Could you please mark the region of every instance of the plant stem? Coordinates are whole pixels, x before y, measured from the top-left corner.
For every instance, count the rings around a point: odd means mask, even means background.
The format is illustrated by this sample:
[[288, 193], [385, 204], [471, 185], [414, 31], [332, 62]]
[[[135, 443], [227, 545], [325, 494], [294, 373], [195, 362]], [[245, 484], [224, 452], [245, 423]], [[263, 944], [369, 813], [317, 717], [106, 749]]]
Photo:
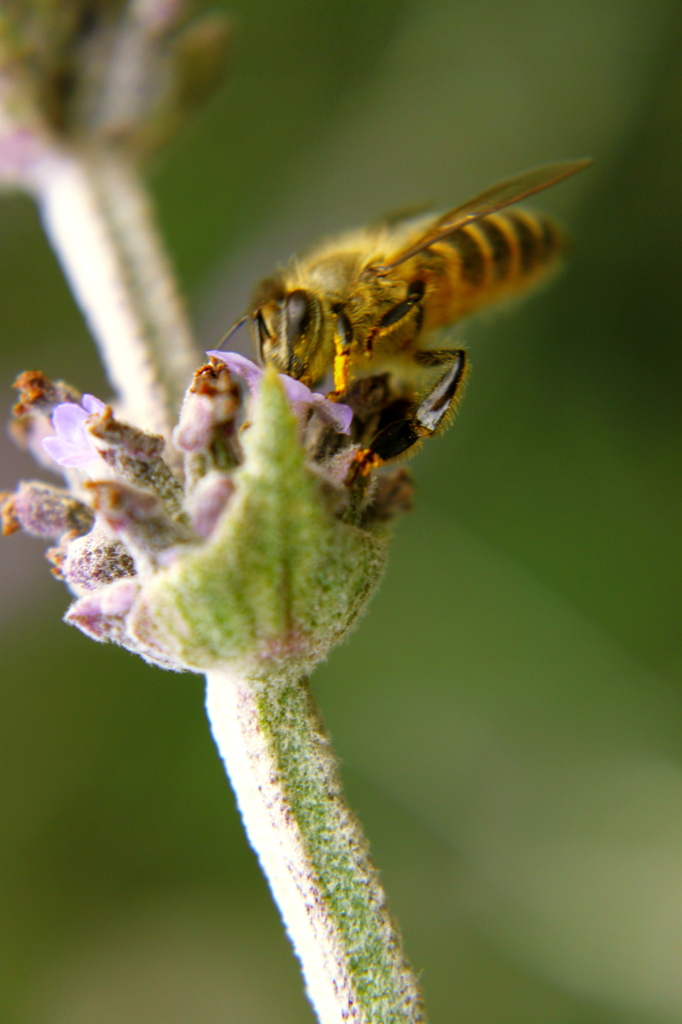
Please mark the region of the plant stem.
[[137, 425], [169, 437], [184, 392], [199, 361], [185, 310], [178, 294], [164, 249], [155, 228], [149, 200], [138, 174], [128, 160], [114, 151], [80, 152], [53, 151], [42, 160], [33, 182], [45, 230], [56, 252], [74, 294], [98, 344], [108, 376], [117, 393], [123, 415]]
[[247, 676], [225, 670], [207, 673], [207, 710], [213, 734], [234, 789], [249, 839], [258, 856], [303, 969], [309, 997], [322, 1024], [416, 1024], [425, 1020], [420, 991], [403, 953], [400, 936], [388, 910], [386, 898], [371, 860], [362, 830], [344, 800], [336, 762], [306, 682], [275, 674]]

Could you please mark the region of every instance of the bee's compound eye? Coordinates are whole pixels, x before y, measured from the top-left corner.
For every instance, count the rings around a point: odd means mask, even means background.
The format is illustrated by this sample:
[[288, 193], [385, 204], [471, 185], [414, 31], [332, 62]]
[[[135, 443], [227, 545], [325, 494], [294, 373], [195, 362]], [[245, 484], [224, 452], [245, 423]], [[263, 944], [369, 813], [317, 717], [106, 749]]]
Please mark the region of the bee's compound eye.
[[343, 349], [350, 348], [353, 336], [353, 330], [347, 315], [341, 310], [336, 311], [336, 332]]
[[292, 292], [287, 296], [285, 309], [286, 325], [286, 334], [289, 345], [295, 344], [304, 334], [309, 326], [311, 317], [309, 301], [305, 291], [299, 289]]

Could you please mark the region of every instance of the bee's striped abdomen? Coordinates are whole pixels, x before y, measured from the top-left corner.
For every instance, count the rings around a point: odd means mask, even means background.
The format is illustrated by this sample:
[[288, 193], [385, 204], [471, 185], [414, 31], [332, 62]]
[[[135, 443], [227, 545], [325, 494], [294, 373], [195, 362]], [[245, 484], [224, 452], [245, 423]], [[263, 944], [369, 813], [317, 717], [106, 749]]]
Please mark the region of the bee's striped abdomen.
[[513, 261], [514, 247], [508, 231], [503, 228], [492, 216], [484, 219], [478, 225], [488, 244], [489, 256], [492, 266], [492, 278], [496, 281], [505, 280], [509, 275]]
[[448, 305], [454, 318], [506, 295], [521, 291], [541, 278], [544, 271], [550, 268], [564, 249], [565, 241], [561, 230], [547, 217], [516, 208], [492, 214], [458, 230], [441, 243], [456, 254], [451, 271], [452, 297]]
[[457, 253], [459, 257], [459, 273], [462, 281], [472, 288], [480, 287], [484, 283], [486, 276], [486, 265], [488, 261], [487, 254], [475, 232], [470, 228], [462, 228], [449, 237], [446, 241]]
[[518, 279], [519, 286], [523, 284], [523, 279], [544, 269], [554, 262], [564, 248], [564, 237], [558, 226], [545, 216], [520, 209], [510, 209], [481, 219], [477, 226], [487, 241], [494, 272], [493, 276], [497, 281], [512, 284]]

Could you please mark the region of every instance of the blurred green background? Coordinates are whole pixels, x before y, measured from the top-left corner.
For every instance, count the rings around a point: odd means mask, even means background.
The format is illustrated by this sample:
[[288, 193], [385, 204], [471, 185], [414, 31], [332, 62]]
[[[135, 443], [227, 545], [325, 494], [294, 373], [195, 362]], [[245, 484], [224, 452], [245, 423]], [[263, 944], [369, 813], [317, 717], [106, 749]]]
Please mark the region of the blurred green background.
[[[680, 631], [682, 382], [682, 6], [670, 0], [232, 0], [237, 30], [230, 83], [149, 175], [162, 226], [203, 342], [213, 343], [241, 309], [253, 282], [302, 244], [407, 203], [453, 205], [501, 177], [542, 162], [591, 154], [597, 165], [537, 202], [568, 223], [576, 244], [565, 274], [526, 304], [463, 328], [475, 371], [460, 416], [448, 435], [426, 446], [412, 465], [419, 484], [418, 509], [398, 527], [387, 579], [359, 631], [316, 675], [315, 687], [342, 762], [351, 800], [363, 819], [435, 1024], [590, 1024], [682, 1022], [682, 635]], [[200, 678], [161, 674], [115, 648], [96, 646], [59, 621], [68, 596], [50, 577], [38, 543], [15, 535], [2, 543], [0, 750], [0, 1020], [13, 1024], [238, 1024], [312, 1022], [293, 958], [241, 827], [205, 722]], [[107, 394], [96, 355], [28, 198], [0, 201], [0, 332], [3, 410], [16, 372], [38, 367], [99, 395]], [[40, 474], [3, 440], [0, 487]]]

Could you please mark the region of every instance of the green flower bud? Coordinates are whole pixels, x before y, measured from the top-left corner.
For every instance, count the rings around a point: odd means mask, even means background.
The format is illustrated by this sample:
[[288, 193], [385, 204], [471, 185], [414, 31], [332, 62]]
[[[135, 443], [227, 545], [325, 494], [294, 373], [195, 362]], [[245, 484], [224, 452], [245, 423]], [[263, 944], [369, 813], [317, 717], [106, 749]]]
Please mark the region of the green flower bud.
[[245, 462], [235, 473], [235, 491], [207, 543], [185, 548], [170, 565], [148, 580], [130, 615], [128, 629], [143, 646], [168, 652], [183, 666], [197, 670], [249, 661], [252, 666], [286, 660], [296, 672], [307, 671], [353, 628], [379, 581], [386, 561], [386, 536], [340, 522], [329, 510], [319, 477], [307, 466], [297, 421], [275, 371], [265, 373], [251, 424], [243, 438]]

